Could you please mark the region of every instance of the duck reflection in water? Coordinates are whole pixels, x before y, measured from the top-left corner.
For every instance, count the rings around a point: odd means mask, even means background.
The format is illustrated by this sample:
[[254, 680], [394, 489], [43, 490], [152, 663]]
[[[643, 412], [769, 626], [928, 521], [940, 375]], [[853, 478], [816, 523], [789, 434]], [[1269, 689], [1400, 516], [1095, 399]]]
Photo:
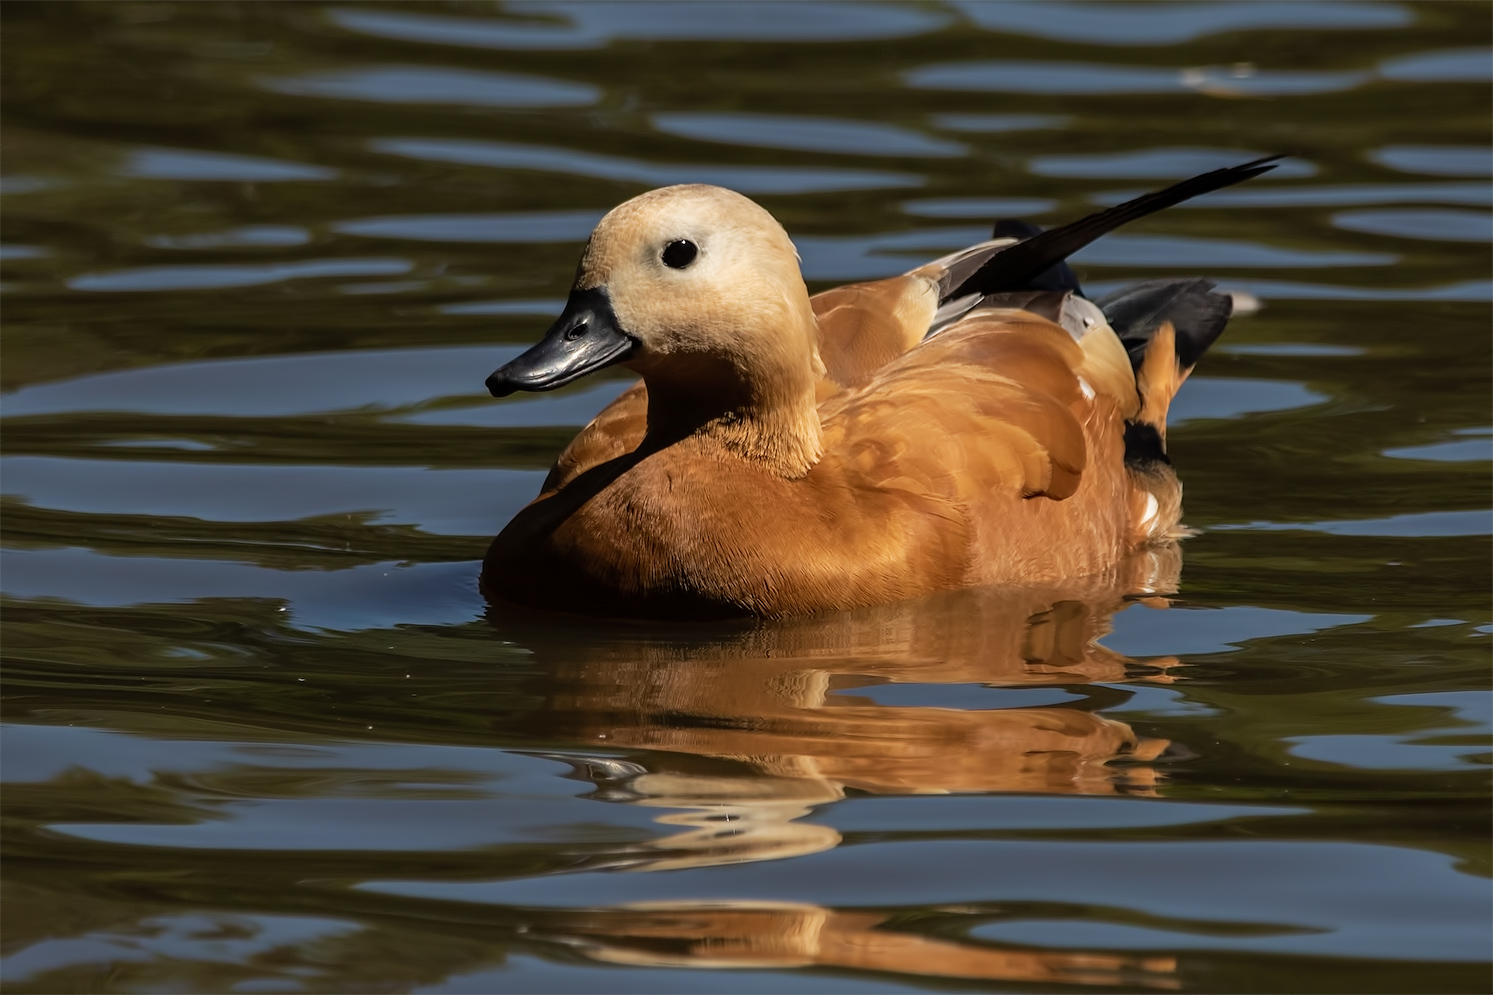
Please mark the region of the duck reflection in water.
[[[490, 617], [502, 636], [528, 646], [544, 669], [546, 706], [535, 716], [547, 738], [579, 745], [544, 755], [571, 763], [574, 777], [595, 784], [592, 798], [666, 810], [655, 818], [666, 832], [648, 843], [621, 846], [587, 870], [662, 871], [796, 857], [831, 849], [842, 841], [836, 829], [804, 818], [851, 792], [884, 795], [1001, 792], [1155, 797], [1160, 776], [1152, 764], [1170, 744], [1092, 711], [1127, 699], [1124, 681], [1174, 681], [1175, 657], [1135, 661], [1098, 644], [1114, 613], [1132, 604], [1129, 592], [1140, 592], [1149, 607], [1165, 607], [1181, 566], [1174, 544], [1137, 553], [1109, 577], [1062, 589], [971, 589], [854, 612], [787, 621], [667, 627], [569, 620], [563, 626], [494, 605]], [[1177, 987], [1171, 958], [993, 947], [899, 931], [890, 912], [832, 909], [810, 904], [723, 901], [632, 905], [601, 910], [541, 913], [530, 928], [591, 958], [630, 965], [781, 968], [814, 965], [939, 976], [1055, 983]], [[1079, 699], [1056, 706], [994, 708], [890, 706], [870, 698], [876, 685], [980, 685], [1010, 689], [1062, 688]], [[939, 701], [978, 705], [982, 689], [948, 688]]]
[[[1091, 711], [1127, 699], [1125, 690], [1100, 686], [1131, 680], [1170, 681], [1175, 657], [1139, 663], [1097, 644], [1128, 592], [1171, 591], [1181, 562], [1175, 545], [1149, 549], [1125, 560], [1117, 574], [1068, 589], [970, 589], [899, 604], [791, 621], [669, 627], [573, 621], [558, 627], [493, 606], [492, 617], [503, 636], [528, 646], [546, 670], [546, 708], [537, 716], [547, 736], [605, 750], [551, 753], [597, 785], [597, 798], [678, 811], [658, 816], [657, 822], [682, 830], [618, 856], [614, 868], [660, 870], [797, 856], [833, 848], [841, 839], [833, 828], [799, 819], [850, 790], [874, 794], [989, 792], [1155, 796], [1158, 774], [1150, 764], [1169, 743], [1139, 735], [1129, 725]], [[1075, 702], [1054, 706], [989, 708], [889, 706], [853, 690], [887, 684], [974, 685], [1015, 688], [1079, 686]], [[960, 701], [952, 689], [938, 699]]]
[[598, 961], [629, 966], [697, 968], [782, 969], [820, 967], [941, 977], [1057, 984], [1139, 987], [1174, 990], [1180, 987], [1174, 957], [1052, 950], [1024, 950], [958, 941], [898, 929], [893, 912], [831, 909], [805, 902], [644, 902], [615, 909], [564, 913], [538, 925], [547, 937]]

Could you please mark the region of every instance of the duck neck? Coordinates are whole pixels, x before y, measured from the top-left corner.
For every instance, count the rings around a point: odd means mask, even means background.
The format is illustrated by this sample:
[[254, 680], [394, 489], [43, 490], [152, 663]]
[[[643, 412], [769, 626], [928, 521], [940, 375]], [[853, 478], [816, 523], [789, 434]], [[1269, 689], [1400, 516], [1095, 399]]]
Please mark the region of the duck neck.
[[642, 369], [649, 394], [648, 423], [644, 447], [657, 450], [689, 438], [708, 449], [722, 450], [783, 478], [802, 478], [822, 455], [822, 434], [817, 405], [813, 355], [791, 362], [746, 368], [733, 359], [713, 356], [677, 357], [662, 369]]

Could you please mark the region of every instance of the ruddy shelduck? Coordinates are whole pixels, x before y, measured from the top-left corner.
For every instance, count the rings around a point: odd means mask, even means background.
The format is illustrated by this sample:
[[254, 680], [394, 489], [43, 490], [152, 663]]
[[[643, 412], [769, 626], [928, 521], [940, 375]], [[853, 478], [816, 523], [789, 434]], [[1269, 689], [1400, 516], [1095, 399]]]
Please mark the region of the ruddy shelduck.
[[540, 342], [487, 378], [492, 395], [556, 388], [603, 367], [622, 364], [642, 377], [580, 432], [559, 457], [537, 497], [494, 539], [484, 563], [483, 587], [492, 596], [532, 607], [602, 616], [699, 619], [754, 615], [774, 617], [853, 608], [968, 586], [1045, 584], [1105, 574], [1137, 549], [1179, 537], [1181, 486], [1164, 451], [1168, 404], [1200, 355], [1221, 334], [1231, 303], [1205, 280], [1153, 280], [1091, 303], [1063, 259], [1124, 222], [1269, 170], [1274, 157], [1209, 173], [1049, 231], [1009, 221], [996, 225], [995, 238], [895, 277], [808, 295], [791, 239], [770, 214], [746, 197], [718, 187], [685, 184], [647, 192], [615, 208], [599, 222], [584, 251], [566, 309]]

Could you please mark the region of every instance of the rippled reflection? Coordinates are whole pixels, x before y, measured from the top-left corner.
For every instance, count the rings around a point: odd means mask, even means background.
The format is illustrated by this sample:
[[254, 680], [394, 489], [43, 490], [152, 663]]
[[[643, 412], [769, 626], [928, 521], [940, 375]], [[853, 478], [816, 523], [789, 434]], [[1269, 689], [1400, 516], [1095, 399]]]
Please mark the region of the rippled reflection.
[[[547, 672], [544, 726], [568, 740], [610, 750], [648, 750], [664, 758], [655, 766], [582, 755], [555, 754], [597, 785], [596, 798], [676, 811], [656, 818], [661, 825], [683, 828], [620, 858], [615, 867], [661, 870], [797, 856], [837, 846], [841, 835], [829, 826], [799, 820], [850, 791], [877, 794], [980, 792], [1156, 796], [1159, 773], [1150, 765], [1169, 745], [1092, 711], [1129, 696], [1109, 688], [1063, 695], [1079, 700], [1056, 708], [1040, 689], [1143, 680], [1170, 683], [1176, 657], [1134, 661], [1097, 643], [1133, 591], [1155, 596], [1175, 589], [1180, 563], [1178, 549], [1169, 547], [1135, 555], [1114, 576], [1060, 590], [977, 590], [953, 592], [907, 603], [786, 623], [758, 624], [727, 634], [662, 634], [645, 627], [550, 626], [495, 604], [490, 617], [499, 634], [528, 648]], [[887, 703], [874, 693], [886, 685], [912, 685], [938, 704]], [[731, 762], [730, 770], [692, 768], [690, 757]], [[979, 694], [980, 686], [1010, 688], [1004, 695]]]
[[[128, 3], [0, 5], [4, 34], [4, 510], [3, 981], [25, 991], [846, 992], [931, 990], [1478, 991], [1486, 989], [1489, 477], [1489, 8], [1475, 4], [1291, 0], [1150, 3], [464, 2]], [[493, 611], [475, 585], [485, 543], [533, 495], [555, 454], [628, 380], [606, 377], [541, 396], [493, 401], [481, 377], [532, 342], [563, 305], [581, 241], [600, 212], [659, 183], [706, 180], [741, 188], [784, 222], [814, 287], [897, 272], [986, 237], [996, 216], [1056, 225], [1195, 171], [1277, 151], [1293, 153], [1271, 181], [1214, 193], [1098, 242], [1073, 262], [1091, 295], [1151, 277], [1207, 276], [1235, 297], [1236, 320], [1172, 407], [1171, 453], [1187, 486], [1187, 584], [1164, 611], [1176, 564], [1160, 562], [1073, 590], [963, 593], [799, 623], [695, 627], [611, 625]]]
[[898, 927], [896, 917], [887, 913], [837, 910], [809, 904], [756, 902], [663, 902], [557, 917], [551, 936], [590, 958], [619, 965], [670, 967], [750, 968], [829, 967], [923, 975], [931, 977], [998, 980], [1048, 984], [1133, 985], [1169, 990], [1181, 987], [1173, 976], [1177, 962], [1172, 957], [1004, 948], [921, 935]]

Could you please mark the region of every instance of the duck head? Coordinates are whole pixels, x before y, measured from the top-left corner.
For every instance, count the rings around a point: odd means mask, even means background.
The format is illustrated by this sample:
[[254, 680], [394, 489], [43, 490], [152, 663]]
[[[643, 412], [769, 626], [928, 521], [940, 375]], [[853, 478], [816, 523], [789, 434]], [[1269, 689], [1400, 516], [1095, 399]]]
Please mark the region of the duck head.
[[817, 350], [817, 330], [795, 250], [785, 231], [767, 211], [739, 193], [706, 185], [680, 185], [652, 191], [617, 206], [600, 221], [587, 244], [565, 309], [540, 342], [493, 373], [485, 382], [493, 396], [557, 388], [604, 367], [620, 364], [641, 373], [649, 391], [649, 435], [658, 439], [702, 434], [714, 437], [747, 458], [767, 459], [790, 476], [802, 474], [819, 456], [819, 437], [813, 385], [824, 369]]

